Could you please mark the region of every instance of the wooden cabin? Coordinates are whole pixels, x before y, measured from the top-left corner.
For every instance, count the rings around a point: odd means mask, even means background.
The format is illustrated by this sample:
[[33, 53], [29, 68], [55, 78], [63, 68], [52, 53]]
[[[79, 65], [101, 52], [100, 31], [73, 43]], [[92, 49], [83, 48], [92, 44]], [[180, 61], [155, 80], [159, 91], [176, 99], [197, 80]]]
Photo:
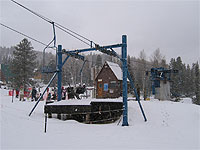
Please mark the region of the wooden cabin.
[[121, 96], [122, 96], [122, 82], [123, 78], [122, 74], [122, 70], [118, 64], [111, 62], [106, 61], [103, 66], [99, 73], [98, 74], [95, 80], [96, 84], [96, 98], [117, 98]]

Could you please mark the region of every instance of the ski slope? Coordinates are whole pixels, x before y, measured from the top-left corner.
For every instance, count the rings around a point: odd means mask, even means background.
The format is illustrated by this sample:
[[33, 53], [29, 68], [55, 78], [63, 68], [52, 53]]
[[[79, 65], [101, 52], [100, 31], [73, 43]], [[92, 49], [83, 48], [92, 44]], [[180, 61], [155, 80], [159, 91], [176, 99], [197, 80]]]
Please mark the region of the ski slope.
[[[169, 150], [174, 149], [185, 149], [187, 150], [200, 149], [200, 107], [190, 103], [191, 99], [185, 99], [181, 102], [159, 101], [154, 99], [149, 101], [141, 101], [148, 120], [146, 123], [144, 121], [137, 102], [133, 101], [128, 101], [128, 109], [129, 127], [122, 127], [118, 122], [111, 124], [100, 125], [86, 124], [79, 123], [73, 120], [63, 121], [53, 118], [48, 120], [47, 129], [47, 133], [44, 133], [44, 117], [43, 110], [44, 102], [40, 102], [34, 112], [30, 117], [28, 115], [36, 102], [27, 101], [22, 102], [15, 98], [13, 104], [7, 90], [0, 89], [0, 109], [1, 141], [0, 145], [2, 150], [7, 149], [26, 149], [24, 150], [35, 149], [39, 150], [48, 149], [53, 149], [57, 150], [62, 149], [71, 150], [75, 149], [82, 150], [120, 150], [147, 149], [160, 150], [165, 149]], [[83, 99], [84, 104], [87, 100]], [[73, 100], [69, 100], [71, 104]]]

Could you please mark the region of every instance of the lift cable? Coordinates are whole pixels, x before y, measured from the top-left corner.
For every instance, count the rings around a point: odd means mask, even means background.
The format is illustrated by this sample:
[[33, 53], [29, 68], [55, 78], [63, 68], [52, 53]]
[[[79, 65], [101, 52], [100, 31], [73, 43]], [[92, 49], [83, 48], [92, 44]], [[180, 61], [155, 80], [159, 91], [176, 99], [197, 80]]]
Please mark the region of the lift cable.
[[51, 23], [53, 22], [49, 19], [37, 13], [26, 7], [19, 3], [14, 0], [10, 0], [13, 2], [23, 8], [27, 10], [37, 16], [46, 21], [50, 23]]
[[85, 44], [90, 46], [91, 44], [88, 43], [81, 39], [69, 32], [59, 26], [55, 25], [56, 27], [70, 35], [75, 38], [84, 43], [85, 43]]
[[[50, 19], [39, 14], [35, 12], [30, 9], [19, 3], [14, 0], [10, 0], [13, 2], [23, 8], [27, 10], [35, 15], [48, 22], [52, 24], [54, 23], [55, 27], [56, 27], [68, 34], [75, 38], [84, 43], [92, 48], [93, 47], [99, 46], [99, 45], [85, 37], [71, 30], [70, 29], [63, 26], [55, 22]], [[83, 40], [87, 40], [89, 42], [91, 43], [87, 43], [86, 41]], [[82, 38], [79, 38], [80, 36]], [[94, 44], [95, 46], [92, 45]], [[112, 48], [111, 50], [113, 51]], [[78, 35], [79, 37], [77, 37]]]
[[71, 30], [70, 29], [63, 26], [57, 23], [55, 23], [56, 25], [61, 27], [75, 34], [76, 35], [77, 35], [86, 40], [89, 42], [93, 42], [92, 41], [85, 37]]
[[46, 46], [48, 45], [44, 43], [31, 37], [27, 35], [12, 28], [7, 26], [4, 24], [0, 23], [0, 25], [1, 25], [7, 28], [8, 29], [12, 30], [13, 31], [26, 37], [36, 42], [41, 44], [42, 45]]
[[[52, 24], [55, 23], [55, 26], [61, 30], [77, 39], [82, 42], [90, 46], [91, 46], [91, 43], [92, 43], [96, 44], [94, 42], [83, 36], [71, 30], [70, 29], [63, 26], [55, 22], [50, 19], [39, 14], [35, 12], [30, 9], [19, 3], [14, 0], [10, 0], [13, 2], [23, 8], [27, 10], [35, 15], [48, 22]], [[89, 42], [91, 42], [89, 43], [88, 43], [85, 41], [83, 41], [85, 40], [87, 40]], [[85, 39], [83, 40], [81, 39], [82, 38]], [[80, 36], [78, 37], [76, 36]], [[79, 37], [80, 37], [82, 37], [80, 38]]]

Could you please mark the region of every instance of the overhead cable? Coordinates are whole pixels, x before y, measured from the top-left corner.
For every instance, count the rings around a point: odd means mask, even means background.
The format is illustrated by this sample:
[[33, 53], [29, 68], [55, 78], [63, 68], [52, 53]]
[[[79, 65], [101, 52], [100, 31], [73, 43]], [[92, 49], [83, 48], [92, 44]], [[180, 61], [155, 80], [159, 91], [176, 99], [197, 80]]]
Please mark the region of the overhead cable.
[[51, 23], [53, 22], [49, 19], [35, 12], [30, 9], [19, 3], [14, 0], [10, 0], [13, 2], [23, 8], [27, 10], [37, 16], [50, 23]]
[[[35, 12], [30, 9], [19, 3], [14, 0], [10, 0], [13, 2], [23, 8], [27, 10], [35, 15], [48, 22], [52, 24], [55, 23], [55, 26], [61, 30], [75, 38], [84, 43], [90, 46], [92, 45], [90, 44], [95, 42], [93, 42], [87, 38], [71, 30], [70, 29], [63, 26], [55, 22], [50, 19], [39, 14]], [[91, 43], [87, 43], [86, 41], [83, 41], [86, 40], [89, 42]], [[82, 38], [79, 38], [80, 36]], [[77, 37], [78, 35], [79, 37]], [[84, 40], [82, 40], [83, 38]]]
[[32, 40], [45, 46], [48, 46], [46, 44], [29, 36], [12, 28], [7, 26], [4, 24], [0, 23], [0, 25], [1, 25], [7, 28], [8, 29], [12, 30], [13, 31], [26, 37]]

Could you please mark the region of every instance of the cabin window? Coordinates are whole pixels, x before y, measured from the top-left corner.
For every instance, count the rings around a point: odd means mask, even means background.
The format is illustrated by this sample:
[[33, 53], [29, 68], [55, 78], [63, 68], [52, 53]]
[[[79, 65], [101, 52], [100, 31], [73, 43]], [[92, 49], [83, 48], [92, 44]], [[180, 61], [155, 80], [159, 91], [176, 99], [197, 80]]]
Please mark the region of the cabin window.
[[112, 88], [116, 88], [116, 81], [110, 81], [110, 83], [109, 87]]

